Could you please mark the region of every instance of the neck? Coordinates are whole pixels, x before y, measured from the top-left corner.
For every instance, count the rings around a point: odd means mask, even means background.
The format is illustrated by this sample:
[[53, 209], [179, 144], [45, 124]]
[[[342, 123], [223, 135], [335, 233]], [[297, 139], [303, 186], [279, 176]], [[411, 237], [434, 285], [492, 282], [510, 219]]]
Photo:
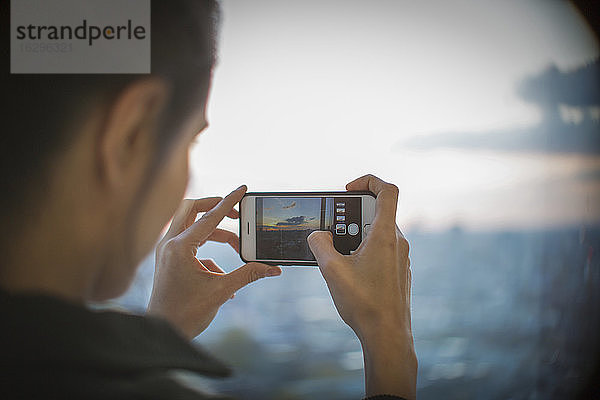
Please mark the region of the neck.
[[67, 255], [65, 249], [49, 248], [43, 245], [39, 246], [33, 245], [26, 251], [15, 251], [7, 263], [3, 265], [0, 271], [0, 286], [5, 290], [12, 293], [23, 292], [33, 292], [49, 294], [79, 302], [83, 302], [90, 298], [94, 273], [84, 265], [84, 261], [73, 253]]
[[35, 221], [22, 224], [33, 228], [23, 229], [17, 235], [10, 238], [9, 250], [3, 254], [3, 260], [0, 269], [0, 287], [9, 292], [40, 292], [57, 296], [79, 302], [83, 302], [91, 298], [95, 280], [103, 262], [101, 254], [98, 249], [102, 249], [100, 235], [96, 236], [97, 241], [94, 247], [85, 244], [92, 241], [77, 233], [77, 225], [67, 218], [53, 220], [51, 212], [43, 212]]

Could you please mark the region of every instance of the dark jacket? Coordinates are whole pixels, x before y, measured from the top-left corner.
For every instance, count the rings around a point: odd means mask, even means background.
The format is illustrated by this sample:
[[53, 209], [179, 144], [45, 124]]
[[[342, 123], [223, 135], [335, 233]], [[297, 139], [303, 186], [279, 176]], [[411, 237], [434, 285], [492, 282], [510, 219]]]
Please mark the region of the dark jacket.
[[[199, 400], [204, 399], [225, 399], [229, 398], [200, 390], [197, 385], [190, 386], [190, 380], [182, 379], [185, 371], [210, 377], [225, 377], [232, 373], [229, 368], [181, 336], [165, 321], [151, 317], [134, 315], [112, 311], [93, 311], [81, 305], [45, 295], [12, 295], [0, 290], [0, 309], [2, 325], [0, 329], [0, 343], [3, 349], [0, 364], [0, 399], [100, 399], [104, 400], [137, 399], [159, 400], [164, 399]], [[376, 396], [369, 399], [401, 399], [393, 396]]]
[[83, 306], [45, 295], [10, 295], [0, 290], [0, 309], [2, 325], [0, 329], [0, 341], [3, 349], [0, 363], [0, 399], [54, 399], [191, 399], [224, 398], [196, 391], [184, 386], [179, 378], [181, 370], [214, 377], [222, 377], [230, 374], [230, 369], [182, 337], [167, 323], [159, 319], [110, 311], [93, 311]]

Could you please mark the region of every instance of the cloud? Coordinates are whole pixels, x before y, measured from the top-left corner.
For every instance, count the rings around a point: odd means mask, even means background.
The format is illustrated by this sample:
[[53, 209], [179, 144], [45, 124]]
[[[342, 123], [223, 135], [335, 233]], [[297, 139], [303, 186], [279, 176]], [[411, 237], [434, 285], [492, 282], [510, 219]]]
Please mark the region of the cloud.
[[542, 121], [537, 127], [497, 130], [483, 132], [450, 132], [415, 138], [399, 142], [393, 148], [400, 149], [404, 147], [421, 149], [448, 148], [501, 150], [519, 152], [600, 154], [600, 124], [597, 111], [600, 104], [600, 91], [596, 90], [600, 82], [600, 60], [596, 60], [575, 70], [564, 72], [559, 71], [554, 65], [536, 75], [528, 77], [517, 85], [517, 93], [523, 100], [536, 104], [542, 113]]
[[595, 60], [573, 70], [562, 72], [556, 66], [552, 65], [547, 68], [537, 75], [530, 76], [520, 82], [517, 87], [517, 94], [524, 100], [537, 104], [565, 104], [582, 107], [596, 105], [600, 104], [600, 91], [597, 90], [600, 83], [600, 59], [596, 58]]
[[559, 123], [543, 125], [529, 129], [517, 129], [470, 133], [466, 132], [453, 132], [431, 135], [424, 137], [415, 138], [397, 143], [394, 147], [395, 151], [403, 148], [422, 149], [449, 148], [497, 150], [517, 152], [571, 153], [587, 154], [600, 154], [600, 124], [592, 122], [587, 122], [579, 125]]
[[290, 209], [296, 207], [296, 203], [294, 200], [292, 203], [286, 206], [281, 207], [284, 209]]
[[577, 178], [582, 181], [587, 182], [600, 182], [600, 167], [596, 167], [596, 168], [589, 169], [581, 172], [577, 175]]
[[289, 218], [284, 222], [279, 222], [275, 225], [280, 226], [296, 226], [304, 224], [306, 222], [312, 221], [316, 219], [316, 217], [296, 216], [294, 217]]

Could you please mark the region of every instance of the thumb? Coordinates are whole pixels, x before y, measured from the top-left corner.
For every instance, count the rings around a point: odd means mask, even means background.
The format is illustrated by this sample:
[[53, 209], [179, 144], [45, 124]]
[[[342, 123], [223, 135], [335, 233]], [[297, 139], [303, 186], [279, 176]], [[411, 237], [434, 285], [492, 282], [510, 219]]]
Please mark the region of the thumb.
[[314, 231], [307, 237], [308, 244], [316, 259], [320, 267], [327, 267], [328, 264], [341, 256], [334, 247], [332, 233], [328, 231]]
[[226, 277], [229, 286], [234, 292], [259, 279], [269, 276], [276, 276], [280, 275], [282, 271], [281, 268], [260, 263], [253, 262], [246, 264], [227, 274]]

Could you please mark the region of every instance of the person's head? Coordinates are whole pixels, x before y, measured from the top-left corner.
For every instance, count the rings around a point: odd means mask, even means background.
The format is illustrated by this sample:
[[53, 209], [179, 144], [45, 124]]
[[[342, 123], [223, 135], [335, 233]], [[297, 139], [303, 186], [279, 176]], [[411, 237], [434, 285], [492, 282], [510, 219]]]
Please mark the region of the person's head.
[[[161, 230], [169, 220], [184, 194], [188, 177], [188, 149], [193, 139], [205, 126], [205, 109], [215, 57], [216, 27], [219, 7], [212, 0], [154, 0], [151, 5], [151, 74], [11, 75], [7, 50], [2, 69], [2, 136], [0, 150], [0, 221], [2, 225], [0, 240], [0, 280], [12, 273], [6, 269], [23, 268], [22, 273], [51, 275], [52, 271], [37, 271], [35, 264], [45, 257], [66, 265], [73, 261], [84, 264], [70, 274], [93, 276], [93, 284], [86, 290], [85, 297], [95, 299], [114, 297], [126, 289], [140, 260], [151, 250]], [[3, 7], [3, 24], [4, 49], [8, 49], [8, 14], [6, 3]]]

